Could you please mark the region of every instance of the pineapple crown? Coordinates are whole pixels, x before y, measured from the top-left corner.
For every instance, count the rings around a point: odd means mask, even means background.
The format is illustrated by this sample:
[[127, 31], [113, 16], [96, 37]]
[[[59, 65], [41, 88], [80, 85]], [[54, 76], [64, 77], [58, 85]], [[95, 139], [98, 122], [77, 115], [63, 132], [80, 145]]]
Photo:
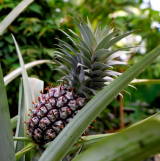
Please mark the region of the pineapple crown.
[[74, 32], [72, 30], [68, 29], [73, 36], [73, 37], [61, 30], [73, 43], [75, 45], [71, 45], [63, 41], [64, 40], [56, 39], [60, 42], [56, 46], [58, 47], [55, 53], [55, 61], [59, 64], [59, 68], [55, 70], [60, 71], [64, 76], [58, 81], [66, 81], [70, 87], [74, 87], [75, 91], [79, 94], [84, 96], [89, 99], [91, 94], [97, 94], [97, 90], [100, 90], [106, 86], [108, 82], [112, 82], [116, 76], [122, 75], [121, 73], [111, 70], [114, 66], [124, 66], [128, 65], [124, 62], [112, 60], [117, 57], [129, 51], [122, 51], [125, 49], [132, 48], [130, 47], [121, 48], [111, 51], [110, 47], [123, 38], [131, 34], [136, 31], [128, 32], [122, 35], [116, 36], [119, 32], [119, 30], [114, 30], [112, 27], [114, 21], [112, 21], [110, 25], [101, 30], [101, 24], [98, 25], [95, 31], [94, 31], [88, 18], [87, 19], [87, 25], [85, 22], [80, 16], [78, 16], [79, 22], [72, 18], [74, 23], [78, 28], [81, 36], [79, 36]]

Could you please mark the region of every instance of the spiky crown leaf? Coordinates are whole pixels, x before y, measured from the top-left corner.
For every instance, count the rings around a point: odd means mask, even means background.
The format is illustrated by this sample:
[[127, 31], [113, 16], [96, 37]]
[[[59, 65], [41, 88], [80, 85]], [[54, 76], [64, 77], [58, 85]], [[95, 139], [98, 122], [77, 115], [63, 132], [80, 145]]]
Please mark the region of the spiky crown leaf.
[[89, 98], [91, 93], [96, 94], [98, 89], [99, 90], [106, 86], [106, 82], [113, 82], [114, 78], [122, 74], [112, 70], [113, 66], [124, 66], [128, 65], [124, 62], [112, 60], [115, 58], [127, 52], [122, 50], [131, 47], [121, 48], [111, 51], [110, 47], [123, 38], [131, 34], [136, 31], [128, 32], [122, 35], [116, 36], [119, 32], [119, 30], [114, 31], [112, 28], [113, 21], [108, 27], [106, 26], [101, 32], [101, 27], [99, 24], [95, 31], [93, 29], [88, 18], [87, 19], [88, 23], [87, 25], [79, 15], [79, 23], [74, 19], [72, 18], [74, 23], [78, 28], [80, 32], [81, 37], [69, 29], [73, 36], [73, 37], [63, 31], [62, 32], [72, 41], [74, 45], [71, 45], [59, 39], [59, 44], [56, 52], [55, 53], [55, 61], [60, 65], [58, 69], [64, 76], [62, 77], [60, 81], [67, 81], [69, 86], [75, 88], [76, 92], [83, 95], [87, 98]]

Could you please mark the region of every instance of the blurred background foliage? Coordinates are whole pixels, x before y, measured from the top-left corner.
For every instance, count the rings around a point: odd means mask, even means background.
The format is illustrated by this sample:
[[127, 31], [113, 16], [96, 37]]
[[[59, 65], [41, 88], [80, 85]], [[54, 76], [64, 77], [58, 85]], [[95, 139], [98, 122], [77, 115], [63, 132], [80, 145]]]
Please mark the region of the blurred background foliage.
[[[152, 5], [152, 0], [134, 0], [136, 1], [128, 0], [79, 0], [40, 0], [34, 2], [24, 11], [16, 19], [7, 29], [0, 38], [0, 59], [2, 66], [4, 76], [20, 66], [11, 35], [11, 33], [15, 36], [20, 46], [25, 64], [36, 60], [45, 59], [53, 60], [54, 55], [55, 45], [57, 42], [55, 38], [59, 38], [65, 41], [70, 42], [58, 29], [62, 29], [67, 33], [69, 28], [76, 32], [78, 31], [71, 19], [72, 15], [75, 19], [79, 13], [84, 20], [88, 16], [94, 28], [100, 23], [102, 27], [109, 23], [115, 18], [114, 27], [116, 29], [120, 29], [123, 33], [127, 31], [141, 29], [141, 30], [117, 43], [113, 48], [116, 48], [128, 46], [140, 45], [140, 47], [133, 48], [131, 54], [124, 55], [118, 59], [123, 61], [127, 61], [130, 65], [134, 64], [140, 60], [144, 55], [160, 44], [160, 19], [159, 12]], [[143, 119], [155, 113], [160, 110], [159, 102], [160, 98], [160, 84], [145, 84], [143, 85], [136, 85], [137, 90], [128, 87], [127, 91], [131, 93], [131, 99], [128, 94], [123, 93], [124, 97], [123, 99], [119, 98], [115, 99], [101, 114], [94, 123], [94, 128], [87, 132], [92, 133], [101, 133], [112, 132], [118, 129]], [[56, 84], [57, 79], [60, 78], [60, 74], [52, 70], [58, 66], [51, 64], [45, 64], [34, 67], [28, 71], [28, 76], [38, 78], [44, 81], [46, 87], [49, 82]], [[7, 92], [11, 114], [11, 118], [17, 114], [19, 82], [20, 78], [19, 76], [7, 86]], [[137, 79], [160, 79], [160, 59], [158, 58], [155, 62], [146, 69]], [[0, 23], [4, 18], [20, 1], [21, 0], [0, 0]], [[116, 68], [121, 72], [125, 71], [127, 68]], [[124, 108], [120, 113], [120, 107]]]

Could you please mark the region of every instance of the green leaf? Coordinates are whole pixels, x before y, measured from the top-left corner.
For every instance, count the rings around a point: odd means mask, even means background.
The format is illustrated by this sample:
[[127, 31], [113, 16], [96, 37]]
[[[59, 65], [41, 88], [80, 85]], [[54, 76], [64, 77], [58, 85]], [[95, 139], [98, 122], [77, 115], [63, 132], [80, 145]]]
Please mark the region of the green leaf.
[[153, 116], [150, 118], [142, 121], [130, 127], [107, 138], [107, 137], [103, 139], [97, 143], [91, 148], [86, 151], [73, 160], [76, 161], [86, 161], [90, 160], [94, 161], [105, 160], [109, 161], [118, 160], [123, 157], [123, 161], [141, 161], [154, 154], [159, 153], [160, 149], [160, 143], [159, 145], [160, 139], [159, 135], [160, 131], [160, 113], [156, 114], [158, 115]]
[[97, 45], [97, 44], [96, 40], [92, 31], [87, 25], [84, 21], [80, 16], [78, 16], [80, 21], [80, 24], [84, 30], [84, 31], [88, 37], [89, 41], [91, 45], [92, 50], [90, 51], [94, 51], [96, 49]]
[[[21, 67], [20, 67], [16, 69], [10, 73], [6, 76], [4, 78], [5, 85], [7, 85], [14, 79], [19, 76], [22, 72]], [[38, 61], [31, 62], [25, 65], [26, 70], [30, 69], [31, 68], [40, 64], [47, 63], [51, 63], [55, 64], [56, 63], [49, 61], [51, 60], [36, 60]]]
[[15, 140], [18, 141], [31, 142], [32, 142], [34, 141], [27, 137], [13, 137], [14, 142]]
[[[25, 94], [22, 79], [21, 82], [19, 92], [19, 103], [18, 114], [18, 118], [16, 132], [15, 137], [17, 138], [26, 136], [25, 124], [23, 122], [25, 119], [25, 115], [30, 112], [28, 110], [26, 114], [25, 111], [25, 106], [26, 102], [25, 98]], [[44, 84], [43, 81], [33, 78], [29, 78], [28, 80], [29, 82], [29, 86], [31, 90], [33, 97], [33, 101], [35, 102], [37, 97], [40, 95], [39, 91], [41, 90], [43, 91]], [[15, 141], [15, 151], [17, 152], [21, 150], [24, 146], [25, 145], [24, 142], [19, 142], [19, 140]], [[20, 159], [23, 161], [23, 158]]]
[[[81, 145], [83, 145], [82, 150], [85, 150], [92, 146], [96, 143], [104, 138], [108, 137], [115, 134], [116, 133], [111, 133], [113, 134], [102, 134], [94, 135], [84, 136], [80, 137], [84, 140], [82, 141], [81, 139], [77, 141], [78, 145], [73, 145], [71, 149], [68, 151], [67, 155], [75, 153], [79, 149]], [[50, 146], [51, 144], [51, 142], [46, 144], [42, 147], [46, 148]]]
[[1, 66], [0, 64], [0, 103], [0, 125], [1, 129], [0, 136], [0, 160], [4, 161], [6, 160], [10, 161], [15, 161], [15, 155], [13, 142], [13, 138], [12, 134], [11, 127], [10, 117], [8, 104], [6, 92], [4, 83], [3, 78]]
[[93, 63], [93, 61], [95, 62], [98, 61], [96, 62], [101, 62], [105, 60], [109, 55], [109, 51], [110, 52], [108, 49], [100, 49], [98, 50], [93, 54], [91, 59], [92, 61]]
[[[68, 65], [72, 71], [73, 74], [76, 75], [76, 71], [75, 64], [73, 64], [74, 62], [64, 57], [59, 54], [55, 54], [56, 59], [59, 60], [64, 63]], [[57, 61], [56, 60], [56, 62], [57, 62]]]
[[[103, 78], [99, 77], [95, 77], [91, 80], [93, 80], [93, 82], [106, 82]], [[107, 74], [110, 75], [112, 74]]]
[[34, 78], [29, 78], [29, 81], [31, 92], [33, 96], [33, 101], [36, 102], [36, 98], [38, 98], [41, 94], [40, 93], [41, 89], [43, 93], [44, 86], [44, 82], [41, 80]]
[[75, 54], [78, 52], [70, 45], [64, 41], [57, 38], [55, 38], [63, 44], [63, 46], [64, 46], [68, 49], [70, 50]]
[[[25, 119], [23, 120], [27, 122], [29, 119], [28, 114], [27, 114], [30, 108], [31, 110], [33, 107], [32, 102], [33, 98], [33, 94], [31, 92], [29, 83], [28, 78], [28, 77], [24, 64], [21, 53], [20, 54], [20, 50], [15, 39], [13, 35], [12, 35], [16, 48], [20, 63], [22, 71], [23, 84], [24, 90], [24, 99], [22, 98], [24, 100], [22, 100], [24, 108], [22, 109], [24, 110], [22, 115], [24, 115], [21, 117]], [[30, 161], [31, 157], [31, 154], [29, 153], [27, 153], [25, 157], [26, 160]], [[24, 128], [20, 130], [22, 130], [22, 132], [24, 132], [24, 129], [26, 128]], [[27, 136], [27, 135], [25, 132], [23, 136]], [[19, 132], [18, 130], [18, 134], [19, 136]], [[28, 126], [24, 126], [26, 127]], [[17, 123], [18, 125], [18, 122]], [[24, 127], [23, 125], [22, 126]]]
[[158, 46], [158, 47], [145, 56], [143, 59], [129, 69], [114, 81], [105, 88], [102, 90], [90, 101], [85, 106], [70, 122], [62, 131], [51, 144], [45, 151], [42, 155], [39, 161], [43, 161], [45, 160], [47, 161], [60, 160], [65, 156], [76, 141], [82, 134], [85, 130], [91, 123], [114, 98], [120, 92], [137, 76], [149, 65], [160, 55], [160, 46]]
[[98, 45], [101, 39], [101, 24], [99, 24], [96, 29], [95, 33], [95, 37], [97, 41], [97, 43]]
[[30, 10], [35, 12], [39, 14], [43, 13], [42, 12], [42, 8], [43, 10], [42, 6], [39, 5], [35, 3], [34, 3], [30, 5], [29, 8]]
[[66, 49], [66, 48], [64, 48], [65, 47], [66, 47], [66, 46], [65, 44], [64, 46], [64, 47], [63, 47], [63, 45], [60, 46], [61, 45], [55, 45], [61, 48], [57, 48], [59, 51], [57, 52], [56, 50], [54, 53], [58, 52], [57, 53], [60, 51], [62, 51], [60, 53], [62, 52], [67, 55], [68, 58], [71, 58], [75, 65], [76, 63], [77, 65], [77, 56], [76, 58], [77, 55], [76, 54], [72, 54], [67, 50]]
[[76, 151], [73, 155], [72, 153], [71, 161], [72, 160], [78, 156], [81, 152], [83, 147], [83, 144], [82, 144], [77, 151], [77, 153]]
[[[25, 126], [23, 122], [25, 119], [25, 105], [24, 92], [22, 78], [21, 81], [19, 88], [19, 96], [18, 111], [18, 115], [17, 126], [15, 134], [15, 137], [21, 136], [22, 137], [26, 136], [25, 135]], [[20, 151], [25, 145], [25, 143], [23, 142], [14, 141], [15, 151], [16, 152]], [[22, 158], [18, 161], [24, 161], [24, 158]]]
[[67, 37], [68, 38], [75, 44], [78, 44], [72, 37], [65, 32], [63, 30], [59, 29], [62, 33], [64, 33]]
[[104, 27], [101, 33], [101, 41], [105, 36], [106, 38], [106, 34], [107, 35], [111, 32], [113, 32], [113, 29], [111, 29], [113, 24], [115, 20], [114, 18], [112, 21], [108, 26], [109, 27], [106, 26]]
[[[77, 63], [78, 62], [74, 60], [77, 58], [73, 55], [74, 56], [70, 56], [68, 55], [70, 53], [65, 50], [61, 51], [63, 52], [57, 51], [53, 52], [56, 54], [54, 54], [56, 59], [58, 56], [59, 56], [65, 59], [66, 59], [72, 63], [70, 64], [72, 64], [76, 65]], [[72, 55], [71, 53], [70, 55]], [[60, 50], [60, 49], [59, 48], [59, 50]], [[61, 50], [62, 50], [62, 49], [61, 48]], [[67, 54], [67, 53], [68, 53], [68, 54]]]
[[22, 150], [16, 153], [16, 161], [17, 161], [25, 154], [29, 151], [36, 148], [38, 146], [34, 143], [30, 143], [28, 144], [22, 149], [20, 149]]
[[96, 62], [92, 64], [91, 67], [92, 70], [105, 70], [109, 68], [113, 68], [112, 67], [106, 64], [98, 62]]
[[93, 34], [94, 32], [92, 26], [89, 20], [88, 15], [87, 18], [87, 22], [88, 26], [92, 32]]
[[118, 61], [108, 61], [107, 64], [111, 66], [129, 66], [126, 62]]
[[90, 59], [89, 59], [83, 55], [79, 54], [78, 54], [81, 58], [84, 65], [88, 67], [89, 69], [91, 66], [91, 64]]
[[98, 45], [96, 49], [96, 51], [99, 49], [104, 49], [102, 48], [107, 49], [110, 43], [110, 40], [113, 41], [111, 40], [119, 31], [120, 30], [112, 32], [105, 37]]
[[75, 45], [80, 51], [82, 55], [83, 55], [90, 60], [91, 59], [91, 55], [89, 51], [87, 50], [85, 49], [87, 48], [85, 48], [80, 45]]
[[132, 81], [131, 84], [137, 85], [142, 84], [160, 84], [160, 79], [136, 79]]
[[22, 56], [20, 50], [16, 41], [13, 35], [12, 36], [12, 37], [14, 41], [16, 48], [20, 63], [22, 71], [23, 84], [24, 88], [25, 100], [25, 120], [23, 121], [28, 121], [29, 117], [28, 119], [27, 113], [29, 110], [30, 108], [31, 110], [33, 105], [31, 104], [33, 99], [33, 96], [30, 90], [30, 86], [29, 84], [28, 77], [24, 64]]
[[1, 36], [4, 31], [16, 18], [26, 7], [34, 1], [35, 0], [24, 0], [16, 6], [8, 15], [0, 24], [0, 34]]
[[88, 46], [90, 51], [93, 52], [92, 46], [90, 41], [85, 31], [84, 30], [84, 29], [76, 20], [72, 18], [74, 23], [78, 28], [84, 41], [87, 45]]
[[67, 155], [72, 154], [78, 150], [81, 145], [83, 145], [82, 150], [85, 150], [91, 147], [96, 143], [105, 138], [107, 138], [112, 135], [114, 135], [114, 133], [112, 134], [107, 134], [93, 135], [85, 137], [83, 137], [81, 138], [85, 140], [84, 141], [80, 140], [77, 141], [78, 145], [79, 146], [75, 145], [71, 148], [67, 154]]
[[105, 63], [106, 62], [113, 59], [125, 54], [131, 53], [131, 51], [118, 51], [115, 53], [110, 55], [110, 52], [109, 54], [110, 56], [105, 59]]
[[18, 115], [14, 117], [10, 120], [11, 122], [12, 130], [16, 128], [17, 125]]
[[87, 44], [85, 44], [87, 43], [82, 40], [84, 39], [82, 39], [74, 32], [70, 29], [68, 29], [78, 40], [80, 42], [81, 46], [88, 50], [89, 50], [89, 48]]
[[102, 77], [100, 78], [107, 76], [108, 74], [104, 71], [99, 70], [95, 70], [94, 72], [93, 70], [93, 77]]
[[107, 48], [111, 47], [113, 45], [125, 37], [135, 32], [140, 31], [138, 30], [134, 31], [128, 32], [122, 35], [116, 37], [112, 39], [106, 47]]
[[[127, 47], [124, 47], [116, 49], [117, 50], [110, 51], [110, 55], [112, 55], [112, 54], [125, 49], [133, 48], [140, 47], [138, 46], [131, 46]], [[128, 52], [127, 50], [126, 52]]]

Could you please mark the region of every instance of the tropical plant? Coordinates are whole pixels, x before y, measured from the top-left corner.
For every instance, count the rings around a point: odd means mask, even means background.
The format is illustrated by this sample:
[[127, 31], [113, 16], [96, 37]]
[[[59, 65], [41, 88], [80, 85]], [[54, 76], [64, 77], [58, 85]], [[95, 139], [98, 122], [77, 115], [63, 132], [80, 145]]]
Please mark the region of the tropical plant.
[[[107, 54], [101, 57], [96, 54], [98, 50], [102, 51], [109, 47], [114, 43], [132, 32], [119, 36], [114, 37], [117, 32], [110, 30], [110, 26], [102, 31], [102, 36], [100, 33], [100, 27], [98, 27], [95, 35], [88, 21], [88, 27], [80, 17], [80, 25], [75, 21], [81, 32], [83, 40], [74, 33], [73, 33], [80, 42], [82, 46], [78, 45], [72, 37], [68, 36], [76, 45], [80, 51], [80, 53], [75, 52], [74, 48], [63, 41], [61, 41], [60, 52], [57, 52], [58, 63], [60, 63], [62, 69], [66, 71], [65, 76], [68, 72], [71, 79], [68, 77], [62, 77], [68, 80], [68, 86], [75, 86], [75, 90], [81, 97], [76, 98], [77, 105], [81, 106], [84, 102], [84, 98], [89, 100], [85, 105], [76, 115], [66, 126], [53, 141], [50, 140], [52, 133], [51, 129], [47, 138], [51, 142], [44, 145], [44, 142], [39, 141], [40, 132], [36, 131], [37, 133], [31, 131], [31, 137], [34, 137], [34, 141], [27, 137], [25, 126], [22, 121], [28, 122], [28, 110], [33, 111], [31, 119], [34, 118], [34, 111], [37, 116], [39, 116], [38, 112], [33, 110], [32, 102], [39, 96], [39, 91], [43, 89], [43, 81], [31, 78], [28, 79], [27, 73], [25, 68], [31, 67], [33, 64], [24, 65], [21, 53], [14, 36], [12, 36], [15, 44], [21, 66], [21, 71], [13, 71], [12, 75], [3, 78], [2, 70], [0, 66], [0, 100], [1, 104], [0, 109], [0, 125], [1, 129], [0, 138], [0, 148], [1, 160], [15, 160], [15, 155], [17, 160], [27, 160], [54, 161], [67, 160], [66, 156], [70, 154], [73, 160], [109, 160], [142, 160], [159, 152], [160, 148], [159, 143], [160, 139], [159, 134], [160, 130], [159, 129], [160, 122], [159, 117], [159, 113], [153, 116], [117, 133], [109, 135], [107, 134], [91, 136], [86, 136], [82, 137], [82, 140], [78, 140], [85, 130], [107, 105], [138, 75], [159, 56], [160, 46], [156, 48], [145, 56], [141, 61], [134, 65], [124, 73], [120, 74], [115, 72], [107, 71], [106, 74], [113, 73], [109, 75], [122, 75], [114, 80], [109, 76], [107, 80], [113, 80], [107, 82], [107, 88], [101, 79], [105, 80], [103, 69], [102, 72], [102, 77], [97, 77], [102, 81], [96, 85], [95, 89], [87, 89], [88, 85], [88, 80], [86, 79], [77, 80], [78, 76], [73, 72], [76, 69], [83, 78], [85, 75], [91, 78], [89, 85], [93, 85], [97, 79], [90, 74], [95, 71], [94, 68], [88, 68], [90, 67], [89, 63], [97, 64], [99, 63], [98, 67], [104, 66], [108, 68], [111, 65], [121, 65], [125, 63], [115, 62], [110, 64], [107, 61], [120, 54], [115, 53], [115, 55], [110, 51], [106, 50]], [[10, 121], [7, 98], [5, 89], [5, 85], [15, 78], [20, 72], [22, 73], [22, 79], [19, 91], [19, 102], [18, 115]], [[75, 95], [72, 90], [67, 88], [63, 90], [68, 94], [64, 96], [69, 100], [69, 96]], [[101, 90], [92, 98], [87, 96], [92, 92], [94, 93], [96, 89]], [[15, 137], [12, 137], [11, 124], [14, 129], [17, 121]], [[69, 66], [73, 63], [72, 57], [76, 58], [74, 63], [77, 63], [74, 69]], [[64, 47], [69, 47], [73, 51], [69, 54]], [[57, 101], [58, 105], [63, 103], [63, 98], [55, 101]], [[28, 128], [32, 129], [33, 121], [28, 123]], [[34, 62], [34, 64], [45, 63], [49, 61], [43, 60], [40, 62]], [[69, 110], [64, 109], [65, 115], [70, 111], [73, 110], [72, 108]], [[43, 128], [46, 125], [45, 120], [39, 128]], [[43, 100], [43, 95], [39, 100], [42, 105], [42, 100], [47, 101], [48, 99]], [[102, 61], [104, 60], [107, 65], [95, 61]], [[59, 93], [58, 89], [54, 87], [55, 93]], [[40, 111], [43, 112], [44, 108], [38, 107]], [[98, 40], [94, 41], [94, 35]], [[100, 34], [103, 38], [99, 39]], [[52, 88], [51, 89], [47, 89], [49, 93]], [[87, 150], [85, 152], [81, 153], [83, 150]], [[105, 39], [110, 41], [102, 41]], [[97, 46], [94, 44], [98, 42]], [[62, 64], [63, 61], [67, 62]], [[15, 142], [13, 145], [13, 139]], [[77, 145], [73, 145], [77, 142]], [[101, 87], [106, 87], [102, 89]], [[148, 130], [149, 128], [153, 130]]]
[[[123, 2], [122, 0], [116, 0], [103, 2], [99, 0], [91, 1], [74, 1], [70, 0], [66, 1], [61, 0], [57, 1], [51, 0], [48, 1], [41, 0], [35, 1], [24, 10], [7, 28], [0, 38], [0, 59], [3, 70], [3, 74], [4, 76], [20, 66], [16, 54], [16, 50], [10, 32], [15, 36], [21, 47], [21, 51], [25, 64], [29, 63], [33, 61], [44, 59], [52, 59], [54, 49], [56, 48], [52, 46], [58, 42], [55, 38], [59, 38], [68, 43], [70, 42], [61, 31], [57, 30], [59, 28], [68, 33], [67, 28], [71, 28], [76, 34], [78, 32], [69, 15], [77, 19], [77, 13], [81, 15], [84, 19], [88, 16], [92, 23], [94, 29], [100, 21], [102, 28], [111, 22], [112, 18], [116, 18], [113, 25], [115, 29], [120, 29], [121, 33], [138, 29], [144, 29], [133, 34], [114, 45], [112, 49], [118, 49], [119, 47], [123, 47], [135, 45], [141, 45], [141, 47], [131, 49], [132, 53], [127, 53], [127, 58], [130, 57], [128, 64], [132, 65], [139, 61], [143, 56], [145, 48], [147, 53], [157, 46], [159, 37], [158, 27], [159, 15], [158, 11], [154, 11], [149, 5], [145, 5], [145, 10], [139, 6], [143, 6], [144, 9], [143, 1], [138, 0], [134, 2], [132, 1]], [[149, 85], [146, 83], [143, 85], [134, 85], [138, 89], [135, 93], [135, 90], [131, 88], [127, 88], [127, 92], [132, 93], [131, 99], [127, 93], [123, 92], [124, 98], [122, 99], [119, 97], [110, 103], [108, 107], [97, 117], [96, 122], [92, 123], [95, 128], [87, 130], [93, 133], [103, 133], [116, 130], [121, 127], [119, 121], [124, 122], [123, 124], [128, 125], [128, 118], [134, 122], [140, 120], [138, 106], [131, 107], [136, 112], [123, 120], [118, 118], [123, 118], [123, 112], [121, 117], [119, 110], [121, 104], [123, 104], [124, 108], [130, 106], [130, 102], [134, 102], [138, 100], [145, 103], [151, 104], [150, 110], [154, 110], [158, 111], [158, 99], [159, 95], [158, 90], [160, 85], [156, 84]], [[53, 73], [52, 69], [57, 67], [57, 65], [53, 65], [49, 63], [44, 63], [46, 64], [36, 66], [28, 71], [28, 75], [43, 80], [46, 87], [51, 82], [58, 84], [56, 81], [60, 78], [58, 70]], [[17, 108], [18, 102], [18, 93], [16, 92], [19, 85], [20, 76], [6, 86], [11, 117], [14, 117], [18, 112]], [[158, 79], [160, 74], [159, 71], [159, 61], [158, 59], [136, 78], [143, 78]], [[0, 21], [4, 19], [5, 17], [21, 0], [0, 0]], [[124, 71], [129, 67], [118, 67], [118, 71]], [[124, 116], [128, 115], [125, 108]], [[121, 26], [126, 23], [128, 24], [121, 28]], [[124, 59], [124, 56], [117, 59]], [[134, 118], [139, 118], [138, 120]]]
[[[43, 148], [48, 147], [42, 154], [39, 160], [55, 160], [57, 161], [62, 159], [68, 154], [74, 154], [75, 158], [72, 160], [111, 160], [115, 160], [121, 157], [126, 160], [136, 157], [136, 160], [141, 160], [154, 154], [159, 151], [159, 143], [158, 145], [159, 137], [158, 133], [159, 131], [159, 114], [156, 115], [146, 120], [136, 124], [127, 129], [115, 134], [111, 135], [100, 135], [88, 137], [82, 137], [87, 141], [82, 141], [78, 140], [81, 135], [89, 125], [107, 105], [123, 88], [127, 86], [129, 82], [133, 79], [142, 71], [160, 54], [159, 51], [160, 47], [158, 47], [148, 54], [139, 62], [129, 69], [123, 74], [118, 78], [116, 79], [100, 92], [92, 99], [88, 102], [85, 106], [60, 133], [55, 140], [48, 144], [47, 144], [42, 148], [40, 144], [39, 150], [41, 151], [45, 150]], [[33, 150], [38, 145], [28, 138], [24, 132], [25, 131], [24, 126], [22, 123], [22, 119], [27, 121], [27, 110], [32, 108], [31, 100], [34, 100], [31, 95], [37, 96], [37, 92], [43, 87], [43, 83], [40, 81], [32, 79], [29, 84], [20, 51], [16, 42], [14, 39], [22, 69], [23, 83], [20, 87], [20, 91], [19, 112], [17, 125], [16, 136], [13, 140], [17, 140], [16, 147], [16, 156], [17, 160], [21, 158], [25, 153], [28, 160], [31, 156], [38, 157]], [[76, 157], [82, 149], [88, 149], [85, 153], [83, 153]], [[79, 144], [77, 147], [73, 146], [77, 139]], [[107, 148], [111, 150], [107, 153], [102, 150]], [[130, 153], [130, 147], [128, 150], [127, 146], [131, 146], [132, 153]], [[98, 149], [102, 149], [101, 150], [100, 156], [96, 153], [99, 153]], [[126, 148], [126, 151], [120, 153], [121, 150]], [[121, 146], [117, 146], [117, 141], [118, 141]], [[9, 140], [3, 140], [6, 144]], [[92, 153], [92, 149], [94, 151], [95, 157]], [[148, 131], [148, 127], [153, 129]], [[27, 153], [27, 151], [32, 151], [32, 153]], [[23, 148], [24, 145], [23, 142], [27, 145]], [[121, 138], [125, 137], [125, 141]], [[116, 146], [118, 149], [114, 150]], [[4, 91], [4, 84], [3, 86], [2, 86]], [[134, 138], [132, 135], [134, 132]], [[1, 81], [3, 82], [2, 76]], [[95, 144], [92, 148], [93, 143]], [[28, 144], [27, 142], [32, 142]], [[20, 146], [22, 149], [20, 150]]]

